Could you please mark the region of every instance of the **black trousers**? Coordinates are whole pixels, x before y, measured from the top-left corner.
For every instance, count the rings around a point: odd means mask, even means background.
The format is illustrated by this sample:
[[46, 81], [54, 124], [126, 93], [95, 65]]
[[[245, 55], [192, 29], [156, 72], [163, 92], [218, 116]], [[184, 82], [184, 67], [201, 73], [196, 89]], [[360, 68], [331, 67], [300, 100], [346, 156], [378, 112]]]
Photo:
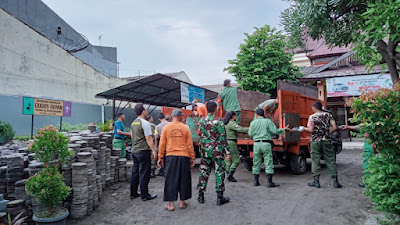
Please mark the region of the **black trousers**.
[[131, 196], [132, 196], [136, 195], [138, 189], [139, 183], [140, 185], [141, 197], [144, 198], [149, 195], [148, 186], [150, 180], [151, 164], [151, 151], [142, 151], [139, 153], [134, 153], [132, 154], [133, 162], [132, 172], [130, 185], [131, 191]]
[[190, 160], [188, 157], [180, 156], [165, 156], [165, 178], [164, 197], [164, 201], [176, 201], [178, 198], [178, 192], [180, 196], [180, 200], [186, 200], [192, 198], [192, 184], [190, 166]]

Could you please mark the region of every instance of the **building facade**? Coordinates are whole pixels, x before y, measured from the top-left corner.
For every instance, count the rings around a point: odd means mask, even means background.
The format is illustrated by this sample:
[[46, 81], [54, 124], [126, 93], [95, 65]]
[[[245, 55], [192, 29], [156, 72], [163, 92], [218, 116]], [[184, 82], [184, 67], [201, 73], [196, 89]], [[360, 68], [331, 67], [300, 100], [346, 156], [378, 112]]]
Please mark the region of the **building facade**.
[[117, 49], [114, 47], [109, 47], [92, 45], [85, 36], [79, 33], [52, 10], [44, 3], [40, 0], [0, 0], [0, 7], [39, 33], [51, 40], [58, 45], [95, 69], [105, 75], [117, 77], [118, 75]]
[[[332, 112], [337, 120], [339, 125], [351, 124], [349, 120], [352, 116], [350, 109], [345, 103], [348, 98], [359, 96], [365, 90], [372, 90], [382, 88], [392, 88], [392, 83], [389, 73], [379, 65], [370, 70], [359, 63], [350, 46], [346, 47], [337, 47], [331, 48], [326, 44], [324, 40], [308, 40], [306, 46], [305, 50], [296, 49], [296, 53], [292, 60], [295, 65], [300, 64], [296, 60], [301, 55], [306, 55], [310, 62], [310, 66], [304, 66], [303, 69], [304, 76], [299, 80], [318, 87], [318, 98], [326, 103], [326, 108]], [[342, 135], [343, 138], [349, 137], [349, 132], [345, 131]]]

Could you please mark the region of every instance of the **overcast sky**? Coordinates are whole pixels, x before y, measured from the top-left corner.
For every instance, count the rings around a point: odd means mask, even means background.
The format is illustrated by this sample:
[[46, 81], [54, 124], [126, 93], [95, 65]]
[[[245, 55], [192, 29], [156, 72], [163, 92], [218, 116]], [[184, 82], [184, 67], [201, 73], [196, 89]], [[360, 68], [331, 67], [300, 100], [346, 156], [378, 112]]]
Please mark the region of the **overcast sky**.
[[238, 51], [239, 44], [243, 42], [245, 32], [252, 32], [254, 26], [258, 27], [267, 24], [279, 28], [280, 18], [280, 12], [288, 7], [287, 3], [280, 0], [229, 0], [167, 0], [138, 1], [124, 0], [42, 0], [76, 30], [86, 36], [93, 45], [100, 45], [98, 36], [102, 34], [101, 45], [117, 47], [121, 76], [127, 76], [138, 75], [138, 70], [142, 74], [152, 74], [156, 72], [172, 72], [185, 71], [191, 80], [198, 85], [222, 83], [225, 78], [233, 78], [222, 70], [228, 66], [227, 60], [234, 58]]

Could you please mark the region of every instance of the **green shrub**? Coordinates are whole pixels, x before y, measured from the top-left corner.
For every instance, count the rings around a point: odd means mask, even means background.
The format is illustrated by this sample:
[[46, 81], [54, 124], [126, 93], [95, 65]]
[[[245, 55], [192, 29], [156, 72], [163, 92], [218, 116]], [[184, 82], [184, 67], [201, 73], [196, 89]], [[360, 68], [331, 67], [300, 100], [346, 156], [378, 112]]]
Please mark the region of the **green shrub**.
[[15, 133], [11, 125], [10, 124], [0, 120], [0, 145], [2, 145], [7, 143], [13, 140]]
[[376, 146], [379, 156], [371, 159], [367, 169], [369, 174], [363, 178], [366, 185], [365, 194], [370, 197], [372, 201], [376, 204], [378, 209], [395, 217], [400, 215], [400, 85], [395, 85], [394, 89], [383, 89], [373, 92], [365, 92], [358, 98], [353, 98], [350, 102], [354, 115], [352, 120], [360, 125], [361, 133], [368, 133], [368, 141]]
[[31, 136], [29, 135], [21, 135], [17, 136], [14, 136], [13, 140], [23, 141], [27, 141], [31, 139]]
[[[27, 193], [35, 195], [35, 197], [42, 205], [46, 206], [46, 210], [42, 211], [41, 217], [52, 217], [58, 211], [57, 208], [61, 203], [63, 199], [67, 198], [70, 192], [70, 188], [65, 185], [63, 178], [59, 172], [59, 167], [69, 157], [73, 155], [68, 149], [68, 138], [64, 135], [51, 126], [38, 130], [33, 142], [29, 146], [34, 153], [36, 159], [44, 163], [45, 168], [41, 171], [28, 179], [26, 186]], [[54, 162], [56, 163], [49, 163]]]
[[[73, 125], [72, 125], [68, 123], [62, 123], [61, 132], [65, 132], [78, 131], [87, 130], [88, 128], [88, 124], [81, 123]], [[54, 127], [58, 130], [60, 130], [60, 126], [59, 124]]]
[[105, 123], [100, 122], [98, 123], [97, 124], [97, 128], [102, 132], [109, 132], [110, 130], [109, 125], [110, 127], [110, 124], [114, 122], [114, 121], [110, 119], [111, 120], [109, 120]]

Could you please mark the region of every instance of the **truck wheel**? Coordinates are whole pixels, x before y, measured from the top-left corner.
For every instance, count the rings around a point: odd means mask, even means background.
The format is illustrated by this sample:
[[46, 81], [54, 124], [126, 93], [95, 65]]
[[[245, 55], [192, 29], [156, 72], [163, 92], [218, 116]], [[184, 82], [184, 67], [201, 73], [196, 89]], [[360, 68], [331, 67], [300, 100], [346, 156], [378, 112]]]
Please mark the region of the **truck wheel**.
[[252, 171], [252, 169], [253, 163], [252, 158], [248, 157], [244, 160], [244, 166], [248, 171]]
[[295, 154], [290, 154], [289, 157], [290, 168], [293, 174], [298, 175], [304, 174], [307, 168], [306, 159], [306, 153], [301, 148], [299, 155]]

